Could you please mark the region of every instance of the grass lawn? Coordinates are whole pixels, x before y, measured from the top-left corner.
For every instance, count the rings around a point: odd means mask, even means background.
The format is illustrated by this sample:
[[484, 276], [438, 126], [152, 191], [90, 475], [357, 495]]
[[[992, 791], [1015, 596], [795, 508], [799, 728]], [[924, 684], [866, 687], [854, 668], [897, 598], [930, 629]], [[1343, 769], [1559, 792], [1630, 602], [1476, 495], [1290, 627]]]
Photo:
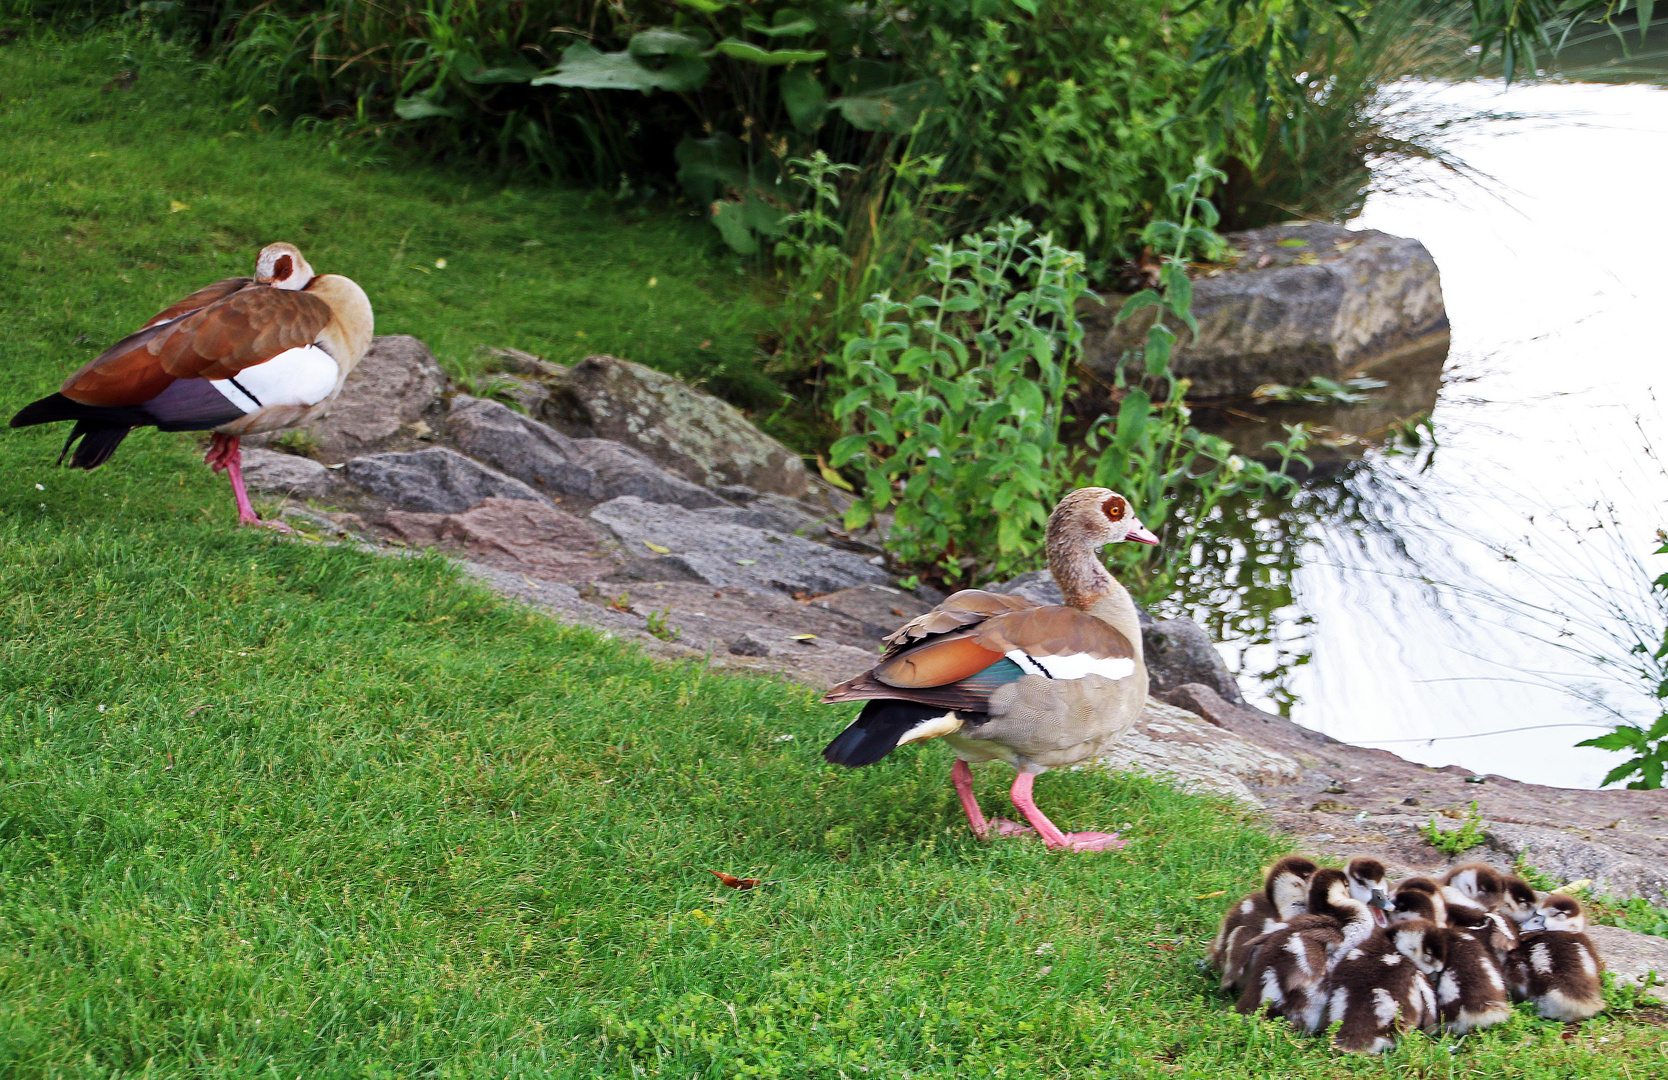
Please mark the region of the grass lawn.
[[[1041, 800], [1068, 828], [1128, 824], [1129, 850], [1098, 856], [1054, 856], [1033, 843], [977, 844], [963, 828], [941, 746], [907, 750], [857, 773], [823, 766], [816, 751], [853, 710], [817, 707], [803, 688], [647, 661], [616, 644], [498, 602], [432, 559], [394, 560], [233, 529], [230, 500], [186, 436], [138, 435], [94, 474], [53, 471], [54, 435], [0, 433], [0, 1077], [1313, 1077], [1317, 1076], [1646, 1077], [1668, 1074], [1668, 1031], [1622, 1010], [1570, 1031], [1526, 1016], [1467, 1040], [1411, 1038], [1384, 1060], [1348, 1060], [1282, 1026], [1235, 1017], [1195, 966], [1221, 908], [1283, 844], [1233, 807], [1143, 780], [1085, 770], [1043, 778]], [[483, 339], [549, 350], [578, 331], [627, 355], [709, 332], [742, 292], [680, 223], [633, 221], [561, 192], [483, 193], [463, 174], [341, 169], [312, 138], [249, 134], [239, 140], [183, 74], [142, 76], [132, 93], [99, 93], [120, 45], [104, 39], [73, 47], [20, 43], [0, 47], [0, 355], [9, 374], [0, 409], [15, 409], [167, 296], [242, 264], [277, 228], [369, 285], [387, 330], [416, 332], [458, 356]], [[590, 310], [656, 266], [665, 309]], [[588, 237], [607, 253], [587, 265], [572, 245], [520, 246], [535, 224], [544, 236]], [[445, 272], [401, 272], [388, 253], [409, 230], [407, 266], [446, 256]], [[708, 869], [767, 879], [749, 894], [722, 888]], [[1009, 776], [981, 769], [980, 796], [995, 810]], [[514, 295], [485, 288], [502, 271]]]

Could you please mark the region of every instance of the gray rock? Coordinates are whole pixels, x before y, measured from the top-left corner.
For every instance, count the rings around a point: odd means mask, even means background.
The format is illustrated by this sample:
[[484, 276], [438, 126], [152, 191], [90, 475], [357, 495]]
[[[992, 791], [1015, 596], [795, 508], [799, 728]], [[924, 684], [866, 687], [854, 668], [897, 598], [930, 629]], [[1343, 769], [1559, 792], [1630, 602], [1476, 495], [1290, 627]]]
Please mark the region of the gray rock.
[[[370, 350], [347, 379], [340, 394], [323, 416], [299, 431], [316, 445], [319, 459], [336, 464], [356, 456], [417, 445], [423, 426], [433, 415], [450, 380], [421, 341], [405, 334], [374, 337]], [[255, 442], [270, 441], [274, 436], [255, 436]]]
[[555, 393], [541, 418], [574, 434], [588, 434], [627, 444], [687, 479], [708, 489], [743, 484], [757, 491], [798, 497], [807, 490], [808, 477], [799, 456], [758, 430], [734, 407], [651, 368], [607, 356], [592, 356], [553, 378]]
[[1606, 970], [1613, 975], [1618, 983], [1636, 985], [1644, 983], [1648, 975], [1654, 972], [1659, 991], [1663, 984], [1668, 984], [1668, 938], [1638, 933], [1617, 927], [1596, 925], [1588, 927], [1587, 933], [1597, 949]]
[[[1485, 841], [1490, 848], [1512, 860], [1522, 859], [1560, 881], [1592, 880], [1594, 893], [1624, 897], [1643, 896], [1654, 905], [1668, 905], [1668, 862], [1663, 861], [1661, 854], [1622, 850], [1616, 843], [1607, 842], [1607, 830], [1597, 829], [1578, 835], [1560, 828], [1494, 820], [1488, 823]], [[1489, 807], [1483, 807], [1485, 819], [1489, 814]], [[1617, 841], [1625, 841], [1627, 837], [1618, 834]]]
[[1065, 601], [1063, 594], [1047, 569], [1023, 573], [1003, 584], [986, 586], [989, 591], [1020, 596], [1041, 605], [1050, 606], [1064, 605]]
[[460, 514], [488, 498], [525, 499], [544, 502], [544, 497], [526, 484], [449, 449], [439, 447], [409, 452], [396, 452], [356, 457], [348, 462], [344, 471], [349, 481], [398, 509], [444, 514]]
[[747, 631], [729, 643], [729, 652], [734, 655], [758, 657], [767, 657], [785, 650], [784, 643], [778, 641], [771, 635], [758, 631]]
[[242, 451], [242, 470], [247, 487], [251, 490], [283, 496], [294, 496], [304, 498], [320, 498], [327, 495], [336, 482], [336, 476], [322, 464], [308, 458], [252, 447]]
[[[1390, 353], [1445, 337], [1448, 327], [1437, 266], [1422, 243], [1373, 231], [1314, 223], [1266, 228], [1230, 235], [1230, 243], [1245, 254], [1233, 269], [1195, 280], [1193, 311], [1200, 324], [1196, 337], [1182, 328], [1171, 362], [1176, 375], [1192, 380], [1191, 395], [1200, 398], [1246, 396], [1265, 383], [1300, 384], [1317, 375], [1334, 379]], [[1125, 297], [1108, 294], [1104, 304], [1086, 304], [1080, 313], [1086, 332], [1084, 365], [1108, 386], [1125, 354], [1142, 344], [1154, 317], [1153, 308], [1113, 325]], [[1303, 241], [1303, 246], [1281, 246], [1283, 242]]]
[[693, 511], [675, 506], [649, 503], [633, 495], [614, 499], [593, 509], [590, 516], [614, 532], [635, 554], [660, 548], [668, 551], [653, 561], [711, 585], [774, 589], [789, 593], [823, 594], [866, 583], [887, 584], [887, 573], [855, 554], [836, 550], [788, 534], [715, 520], [710, 512]]
[[809, 606], [842, 615], [864, 626], [878, 647], [879, 640], [895, 630], [909, 619], [926, 612], [931, 607], [908, 592], [882, 585], [860, 585], [813, 599]]
[[1204, 684], [1231, 703], [1243, 703], [1244, 699], [1233, 675], [1227, 668], [1206, 631], [1191, 619], [1183, 616], [1165, 620], [1154, 620], [1143, 626], [1143, 650], [1154, 696], [1168, 700], [1170, 692], [1189, 684]]
[[594, 438], [576, 439], [521, 414], [498, 402], [460, 395], [454, 397], [444, 426], [449, 437], [463, 452], [537, 488], [595, 503], [632, 494], [648, 502], [669, 503], [692, 508], [724, 506], [723, 499], [658, 466], [641, 453], [610, 440]]
[[458, 515], [390, 510], [381, 524], [405, 542], [422, 546], [441, 544], [461, 550], [472, 559], [484, 565], [558, 581], [585, 582], [608, 575], [618, 569], [618, 560], [602, 549], [602, 532], [594, 524], [538, 500], [491, 498]]

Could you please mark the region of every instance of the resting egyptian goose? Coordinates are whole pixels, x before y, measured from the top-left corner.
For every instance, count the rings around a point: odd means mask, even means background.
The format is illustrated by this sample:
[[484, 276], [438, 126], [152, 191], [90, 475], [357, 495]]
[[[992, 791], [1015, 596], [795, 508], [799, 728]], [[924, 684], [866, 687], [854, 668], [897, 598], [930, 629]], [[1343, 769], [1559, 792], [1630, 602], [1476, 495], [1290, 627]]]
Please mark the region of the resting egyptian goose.
[[[1010, 799], [1051, 849], [1090, 851], [1122, 845], [1115, 833], [1064, 833], [1037, 808], [1032, 798], [1033, 779], [1048, 769], [1093, 758], [1130, 729], [1144, 708], [1148, 686], [1137, 611], [1128, 593], [1103, 566], [1095, 553], [1105, 544], [1125, 540], [1156, 545], [1123, 496], [1104, 488], [1082, 488], [1066, 494], [1049, 518], [1045, 540], [1049, 567], [1065, 597], [1064, 606], [1043, 606], [1020, 597], [979, 590], [962, 590], [887, 637], [880, 665], [828, 691], [824, 703], [867, 700], [861, 714], [823, 750], [828, 762], [853, 767], [875, 763], [902, 744], [943, 736], [958, 754], [951, 777], [972, 829], [981, 838], [993, 832], [973, 794], [969, 763], [1003, 759], [1018, 771]], [[997, 835], [1025, 834], [1031, 831], [998, 821]]]
[[1601, 983], [1603, 967], [1593, 944], [1585, 933], [1585, 917], [1577, 900], [1569, 895], [1553, 893], [1544, 898], [1532, 916], [1522, 924], [1523, 938], [1507, 959], [1506, 972], [1513, 996], [1533, 1002], [1541, 1017], [1568, 1022], [1586, 1020], [1604, 1008]]
[[[1349, 879], [1343, 871], [1323, 868], [1310, 878], [1306, 913], [1290, 919], [1285, 928], [1251, 941], [1252, 958], [1243, 981], [1244, 988], [1235, 1009], [1247, 1015], [1264, 1010], [1283, 1017], [1310, 1034], [1322, 1028], [1328, 999], [1323, 985], [1332, 967], [1349, 952], [1369, 940], [1386, 922], [1381, 910], [1353, 897]], [[1389, 907], [1389, 900], [1375, 902]]]
[[13, 428], [66, 420], [76, 421], [58, 461], [69, 453], [71, 468], [94, 469], [105, 462], [134, 427], [154, 426], [163, 431], [211, 430], [215, 433], [205, 460], [215, 470], [229, 473], [242, 525], [264, 524], [251, 507], [241, 476], [240, 437], [305, 424], [328, 406], [369, 347], [373, 331], [373, 312], [364, 291], [348, 277], [316, 274], [294, 245], [275, 242], [260, 251], [254, 276], [224, 279], [171, 304], [63, 382], [59, 392], [26, 406], [9, 421]]
[[1209, 962], [1221, 972], [1220, 989], [1238, 991], [1251, 955], [1249, 942], [1256, 937], [1284, 928], [1290, 919], [1305, 913], [1309, 880], [1319, 867], [1311, 860], [1300, 856], [1288, 856], [1278, 861], [1266, 871], [1264, 889], [1247, 895], [1225, 914], [1211, 948]]
[[1399, 924], [1387, 933], [1376, 935], [1340, 955], [1324, 985], [1325, 1013], [1317, 1028], [1338, 1024], [1333, 1045], [1346, 1052], [1376, 1054], [1392, 1048], [1398, 1035], [1409, 1030], [1427, 1030], [1438, 1026], [1439, 1006], [1430, 980], [1439, 977], [1447, 958], [1444, 931], [1429, 921], [1415, 920]]

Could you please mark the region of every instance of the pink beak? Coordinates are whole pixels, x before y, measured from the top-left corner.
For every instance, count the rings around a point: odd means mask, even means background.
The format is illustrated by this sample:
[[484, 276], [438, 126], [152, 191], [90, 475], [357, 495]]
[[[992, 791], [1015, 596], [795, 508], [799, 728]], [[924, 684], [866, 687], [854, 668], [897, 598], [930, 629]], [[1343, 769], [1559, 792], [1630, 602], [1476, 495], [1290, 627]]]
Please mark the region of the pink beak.
[[1137, 520], [1132, 525], [1124, 538], [1125, 540], [1155, 546], [1159, 544], [1159, 538]]

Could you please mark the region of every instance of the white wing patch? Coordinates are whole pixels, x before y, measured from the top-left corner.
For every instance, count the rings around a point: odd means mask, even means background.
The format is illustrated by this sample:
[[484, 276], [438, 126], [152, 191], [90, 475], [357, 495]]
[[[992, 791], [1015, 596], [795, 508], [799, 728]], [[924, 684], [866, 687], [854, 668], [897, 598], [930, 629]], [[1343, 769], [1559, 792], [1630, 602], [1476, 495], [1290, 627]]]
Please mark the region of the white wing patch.
[[319, 346], [309, 345], [285, 351], [260, 364], [244, 369], [231, 379], [210, 380], [211, 385], [232, 403], [247, 413], [274, 406], [313, 406], [324, 400], [334, 391], [340, 370], [336, 361]]
[[1039, 674], [1057, 680], [1076, 680], [1091, 674], [1114, 680], [1125, 678], [1134, 673], [1135, 663], [1133, 658], [1097, 657], [1084, 653], [1061, 656], [1036, 656], [1017, 649], [1004, 654], [1028, 674]]

